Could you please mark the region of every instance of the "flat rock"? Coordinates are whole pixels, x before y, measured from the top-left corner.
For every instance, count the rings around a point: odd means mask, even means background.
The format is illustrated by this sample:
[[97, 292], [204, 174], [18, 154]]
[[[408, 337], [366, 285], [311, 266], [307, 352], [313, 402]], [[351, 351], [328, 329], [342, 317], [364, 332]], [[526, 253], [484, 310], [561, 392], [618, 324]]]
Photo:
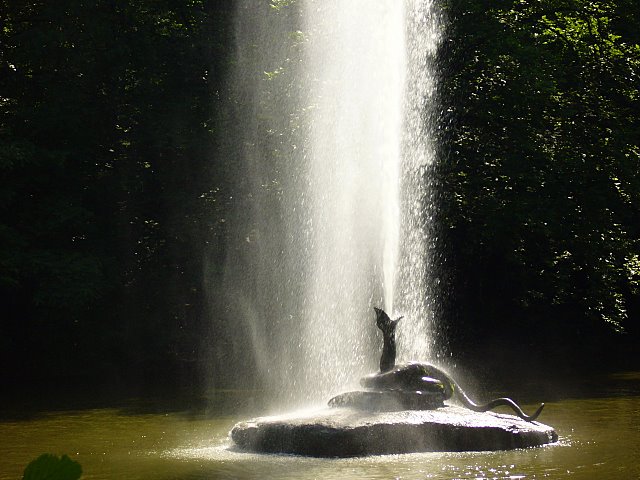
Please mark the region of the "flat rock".
[[527, 422], [515, 416], [490, 412], [479, 413], [460, 407], [447, 406], [434, 410], [407, 410], [378, 413], [345, 408], [329, 408], [309, 413], [301, 413], [258, 418], [236, 424], [230, 432], [230, 436], [239, 448], [247, 451], [273, 453], [285, 453], [319, 457], [343, 457], [437, 451], [475, 451], [504, 450], [539, 446], [557, 441], [558, 437], [553, 428], [537, 422]]

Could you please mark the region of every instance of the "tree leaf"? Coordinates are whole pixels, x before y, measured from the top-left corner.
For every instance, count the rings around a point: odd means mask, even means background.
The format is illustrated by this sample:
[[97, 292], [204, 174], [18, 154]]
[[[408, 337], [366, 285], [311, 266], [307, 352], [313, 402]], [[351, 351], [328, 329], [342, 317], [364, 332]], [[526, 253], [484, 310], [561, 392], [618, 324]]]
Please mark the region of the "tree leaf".
[[23, 480], [78, 480], [82, 474], [82, 469], [79, 463], [72, 460], [65, 454], [61, 457], [51, 454], [44, 454], [29, 463], [24, 472]]

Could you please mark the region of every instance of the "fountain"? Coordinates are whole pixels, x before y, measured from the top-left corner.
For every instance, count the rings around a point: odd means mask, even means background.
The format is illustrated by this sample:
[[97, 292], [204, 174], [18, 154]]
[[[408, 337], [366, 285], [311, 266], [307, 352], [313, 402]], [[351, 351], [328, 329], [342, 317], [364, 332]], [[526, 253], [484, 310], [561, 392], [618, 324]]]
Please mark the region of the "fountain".
[[237, 17], [237, 62], [231, 81], [234, 92], [233, 124], [242, 125], [231, 152], [238, 179], [237, 212], [228, 224], [230, 239], [222, 284], [209, 287], [216, 294], [214, 311], [224, 310], [233, 322], [216, 326], [217, 335], [224, 337], [230, 351], [218, 352], [223, 359], [217, 370], [226, 370], [229, 362], [246, 367], [243, 378], [255, 373], [257, 387], [267, 389], [274, 405], [300, 406], [338, 392], [353, 379], [352, 372], [363, 374], [375, 363], [375, 330], [365, 320], [373, 303], [391, 311], [402, 311], [407, 318], [398, 332], [400, 355], [406, 360], [433, 356], [433, 298], [429, 283], [430, 185], [424, 179], [436, 156], [430, 134], [436, 74], [431, 66], [438, 41], [437, 16], [429, 1], [312, 0], [279, 2], [240, 0]]
[[[433, 451], [461, 451], [504, 450], [539, 446], [558, 441], [558, 436], [553, 428], [535, 421], [542, 411], [543, 403], [532, 416], [526, 415], [514, 401], [508, 398], [500, 398], [480, 406], [472, 402], [454, 379], [442, 370], [429, 364], [414, 362], [395, 366], [395, 349], [389, 347], [395, 343], [395, 326], [398, 320], [392, 322], [385, 312], [376, 308], [377, 324], [383, 332], [384, 343], [379, 372], [363, 377], [360, 383], [368, 390], [346, 392], [331, 398], [328, 403], [329, 409], [260, 418], [236, 424], [230, 434], [236, 445], [246, 451], [295, 454], [325, 457], [341, 457]], [[501, 405], [510, 406], [518, 416], [492, 414], [487, 411]], [[445, 405], [444, 401], [456, 394], [465, 408]]]
[[[430, 378], [421, 370], [404, 385], [382, 385], [385, 372], [404, 367], [409, 360], [431, 358], [437, 353], [433, 323], [435, 305], [431, 279], [431, 222], [434, 192], [428, 176], [435, 158], [434, 138], [437, 85], [435, 57], [440, 39], [439, 15], [432, 0], [311, 0], [259, 2], [239, 1], [237, 29], [238, 48], [234, 82], [243, 134], [238, 151], [249, 200], [241, 205], [231, 233], [236, 248], [229, 252], [223, 288], [226, 310], [238, 321], [227, 334], [240, 352], [251, 351], [250, 368], [264, 392], [279, 409], [315, 405], [331, 397], [330, 406], [308, 413], [263, 418], [237, 424], [231, 434], [235, 443], [245, 450], [338, 456], [437, 450], [492, 449], [540, 445], [556, 438], [552, 428], [515, 418], [445, 405], [448, 390], [458, 386], [450, 377]], [[375, 362], [376, 331], [367, 319], [374, 304], [405, 315], [401, 323], [377, 320], [386, 340], [379, 373], [367, 378]], [[365, 390], [350, 390], [361, 377]], [[403, 363], [395, 366], [397, 325], [397, 355]]]

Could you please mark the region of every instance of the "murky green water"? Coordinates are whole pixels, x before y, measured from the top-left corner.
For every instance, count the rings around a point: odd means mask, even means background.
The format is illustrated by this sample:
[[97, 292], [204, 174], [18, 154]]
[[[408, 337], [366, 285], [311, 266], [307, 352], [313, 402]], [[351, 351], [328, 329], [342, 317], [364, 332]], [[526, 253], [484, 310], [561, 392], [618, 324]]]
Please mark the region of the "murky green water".
[[561, 437], [558, 445], [506, 452], [436, 453], [384, 456], [350, 459], [315, 459], [290, 456], [244, 454], [231, 450], [227, 433], [239, 417], [218, 416], [204, 410], [198, 413], [145, 413], [143, 408], [96, 409], [45, 413], [22, 419], [6, 414], [0, 424], [0, 479], [19, 479], [26, 464], [41, 453], [67, 454], [82, 464], [85, 479], [194, 479], [494, 479], [546, 478], [557, 479], [640, 479], [640, 373], [627, 373], [609, 377], [595, 389], [548, 403], [541, 417], [541, 422], [554, 426]]

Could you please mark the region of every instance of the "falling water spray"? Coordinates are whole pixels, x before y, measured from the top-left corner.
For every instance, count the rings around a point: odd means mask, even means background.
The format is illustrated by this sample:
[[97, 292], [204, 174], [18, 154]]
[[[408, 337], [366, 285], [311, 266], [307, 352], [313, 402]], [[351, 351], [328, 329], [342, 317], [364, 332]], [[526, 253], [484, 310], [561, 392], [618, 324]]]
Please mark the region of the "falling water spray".
[[311, 0], [292, 2], [262, 2], [246, 0], [239, 2], [236, 29], [237, 51], [231, 98], [233, 123], [242, 126], [232, 150], [239, 178], [236, 197], [237, 211], [229, 225], [230, 239], [222, 289], [224, 308], [234, 323], [226, 328], [233, 361], [249, 364], [279, 405], [321, 402], [376, 366], [379, 349], [373, 306], [383, 306], [389, 313], [406, 315], [398, 331], [400, 358], [426, 359], [430, 354], [433, 303], [429, 283], [429, 224], [431, 191], [428, 176], [435, 154], [431, 138], [435, 81], [433, 58], [438, 44], [439, 26], [430, 0]]

